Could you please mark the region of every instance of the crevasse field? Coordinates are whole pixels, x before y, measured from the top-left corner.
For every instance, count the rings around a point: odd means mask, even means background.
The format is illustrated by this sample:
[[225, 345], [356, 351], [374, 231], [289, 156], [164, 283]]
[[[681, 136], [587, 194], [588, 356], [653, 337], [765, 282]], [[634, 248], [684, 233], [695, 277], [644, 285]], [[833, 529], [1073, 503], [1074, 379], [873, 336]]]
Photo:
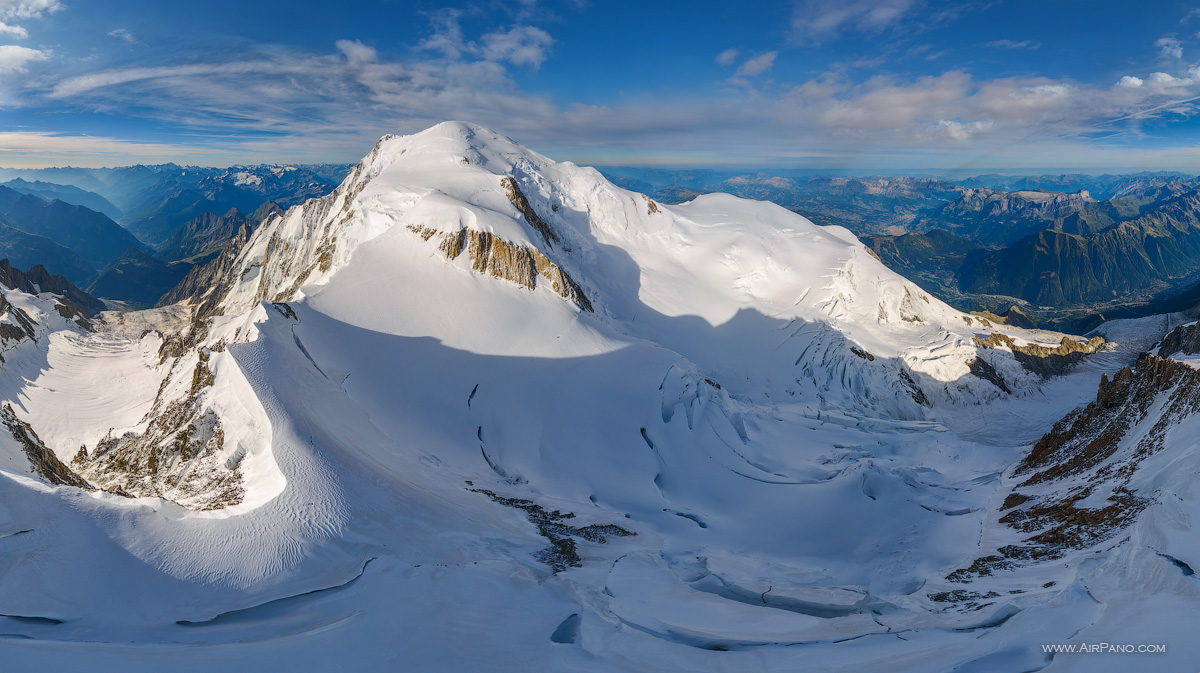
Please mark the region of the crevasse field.
[[[14, 433], [0, 432], [0, 656], [5, 670], [174, 671], [1128, 671], [1135, 664], [1160, 670], [1200, 660], [1200, 641], [1192, 635], [1200, 592], [1187, 559], [1198, 560], [1195, 419], [1184, 413], [1149, 455], [1133, 454], [1156, 418], [1134, 419], [1106, 457], [1028, 485], [1019, 463], [1053, 426], [1183, 319], [1172, 315], [1105, 324], [1105, 346], [1062, 375], [1044, 378], [1024, 367], [1011, 348], [980, 348], [975, 340], [1001, 331], [1020, 344], [1058, 345], [1063, 335], [993, 325], [956, 311], [885, 268], [845, 228], [820, 227], [778, 206], [714, 193], [671, 207], [613, 186], [593, 169], [551, 161], [479, 126], [447, 122], [410, 137], [385, 137], [335, 192], [270, 219], [228, 255], [228, 268], [208, 294], [185, 306], [108, 317], [91, 332], [58, 315], [53, 297], [12, 291], [2, 322], [17, 324], [16, 308], [36, 322], [32, 338], [4, 339], [0, 394], [20, 423], [97, 490], [52, 484], [34, 469]], [[1066, 496], [1087, 512], [1126, 503], [1094, 537], [1034, 549], [1026, 531], [1002, 521], [1016, 490], [1040, 503]], [[1166, 654], [1124, 656], [1049, 655], [1041, 645], [1070, 642], [1166, 643]], [[1149, 396], [1148, 409], [1169, 404], [1169, 386]]]

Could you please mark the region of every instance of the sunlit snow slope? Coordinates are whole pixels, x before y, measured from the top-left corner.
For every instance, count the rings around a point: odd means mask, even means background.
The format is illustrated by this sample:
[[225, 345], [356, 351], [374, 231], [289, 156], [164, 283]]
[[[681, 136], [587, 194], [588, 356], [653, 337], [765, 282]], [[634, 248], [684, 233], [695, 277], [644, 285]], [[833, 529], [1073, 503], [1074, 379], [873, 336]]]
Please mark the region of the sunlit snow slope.
[[[553, 162], [477, 125], [444, 123], [410, 137], [385, 137], [336, 191], [267, 221], [224, 250], [185, 306], [107, 317], [99, 332], [47, 326], [36, 354], [6, 362], [1, 389], [19, 420], [94, 489], [52, 484], [32, 471], [18, 440], [0, 435], [0, 628], [0, 656], [18, 669], [78, 665], [94, 670], [745, 670], [1025, 670], [1117, 667], [1117, 660], [1050, 658], [1039, 646], [1087, 633], [1119, 642], [1105, 627], [1137, 621], [1138, 603], [1121, 593], [1105, 604], [1088, 587], [1130, 575], [1120, 540], [1149, 504], [1097, 544], [975, 572], [957, 572], [995, 551], [1012, 529], [999, 519], [1031, 444], [1169, 326], [1167, 318], [1108, 327], [1106, 346], [999, 326], [957, 312], [885, 268], [845, 229], [820, 227], [778, 206], [716, 194], [671, 207], [613, 186], [593, 169]], [[1194, 588], [1168, 557], [1141, 555], [1172, 582], [1170, 610], [1197, 606]], [[1181, 637], [1169, 656], [1197, 647]]]

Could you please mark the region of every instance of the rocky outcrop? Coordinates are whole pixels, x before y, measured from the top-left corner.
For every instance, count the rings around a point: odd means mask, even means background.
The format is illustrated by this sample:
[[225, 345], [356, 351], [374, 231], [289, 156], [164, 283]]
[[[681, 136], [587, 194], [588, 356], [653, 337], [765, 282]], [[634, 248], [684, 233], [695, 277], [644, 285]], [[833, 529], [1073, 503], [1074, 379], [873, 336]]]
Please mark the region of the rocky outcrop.
[[11, 435], [21, 446], [26, 454], [34, 471], [43, 478], [52, 484], [78, 487], [87, 490], [96, 490], [94, 487], [58, 459], [52, 450], [45, 445], [30, 425], [18, 418], [10, 405], [6, 403], [0, 410], [0, 419]]
[[1157, 354], [1161, 357], [1168, 357], [1175, 354], [1194, 355], [1200, 352], [1200, 322], [1178, 326], [1163, 338], [1158, 347]]
[[534, 554], [537, 560], [551, 567], [554, 573], [562, 572], [571, 567], [582, 567], [582, 558], [578, 555], [576, 538], [604, 545], [609, 537], [624, 537], [636, 534], [614, 524], [595, 524], [579, 527], [564, 523], [577, 515], [557, 510], [547, 510], [530, 500], [502, 496], [490, 490], [470, 487], [471, 492], [482, 494], [501, 505], [524, 511], [529, 521], [536, 526], [539, 534], [549, 541], [548, 547]]
[[1060, 558], [1072, 550], [1087, 549], [1119, 538], [1153, 500], [1136, 492], [1130, 483], [1146, 459], [1166, 449], [1165, 437], [1172, 428], [1200, 410], [1200, 371], [1169, 359], [1144, 353], [1134, 365], [1118, 371], [1111, 380], [1103, 375], [1094, 402], [1071, 412], [1042, 437], [1014, 470], [1010, 478], [1016, 482], [1001, 504], [999, 523], [1023, 535], [1020, 541], [1002, 547], [947, 576], [950, 581], [965, 582], [1009, 568]]
[[1149, 354], [1143, 354], [1133, 367], [1127, 367], [1115, 373], [1112, 379], [1102, 374], [1095, 401], [1086, 407], [1076, 410], [1055, 425], [1052, 431], [1041, 439], [1017, 468], [1016, 474], [1032, 474], [1022, 486], [1080, 474], [1111, 456], [1129, 429], [1147, 420], [1151, 408], [1160, 392], [1171, 391], [1164, 407], [1156, 413], [1156, 422], [1148, 435], [1140, 440], [1139, 448], [1151, 453], [1161, 448], [1161, 435], [1171, 426], [1200, 409], [1200, 372], [1182, 363]]
[[560, 238], [550, 225], [534, 210], [519, 187], [515, 179], [506, 176], [501, 179], [501, 184], [505, 189], [509, 200], [524, 217], [529, 224], [538, 232], [546, 243], [552, 247], [554, 243], [560, 242]]
[[1036, 344], [1019, 345], [1011, 336], [996, 332], [985, 338], [974, 337], [973, 341], [976, 347], [989, 349], [1004, 348], [1011, 350], [1016, 360], [1029, 371], [1045, 378], [1066, 373], [1069, 369], [1086, 355], [1095, 353], [1104, 347], [1106, 342], [1103, 337], [1095, 336], [1087, 342], [1078, 342], [1064, 335], [1059, 346], [1052, 348]]
[[407, 228], [427, 241], [439, 236], [437, 247], [451, 261], [466, 252], [473, 270], [512, 282], [531, 290], [535, 289], [538, 276], [547, 280], [555, 293], [573, 302], [583, 311], [592, 312], [593, 306], [579, 285], [564, 271], [535, 248], [505, 241], [491, 233], [461, 228], [456, 233], [448, 234], [433, 229], [411, 225]]
[[182, 399], [169, 399], [163, 391], [173, 376], [186, 375], [186, 371], [172, 373], [164, 383], [148, 415], [150, 422], [144, 432], [105, 437], [89, 452], [85, 446], [72, 461], [80, 473], [95, 483], [109, 489], [120, 489], [134, 496], [162, 497], [194, 510], [215, 510], [238, 504], [244, 497], [243, 478], [239, 469], [240, 459], [221, 460], [225, 437], [220, 417], [203, 402], [203, 392], [213, 384], [213, 374], [208, 365], [209, 356], [202, 349], [192, 372], [190, 386]]
[[971, 315], [977, 316], [987, 321], [984, 326], [990, 326], [990, 323], [1006, 325], [1026, 329], [1036, 329], [1036, 325], [1032, 319], [1017, 306], [1013, 304], [1003, 316], [997, 314], [989, 310], [971, 311]]
[[36, 322], [23, 310], [12, 305], [5, 294], [0, 293], [0, 319], [5, 321], [0, 323], [0, 339], [7, 341], [19, 341], [27, 339], [31, 341], [37, 341]]
[[989, 382], [1005, 393], [1012, 393], [1007, 384], [992, 365], [983, 359], [976, 357], [967, 362], [968, 367], [971, 374]]

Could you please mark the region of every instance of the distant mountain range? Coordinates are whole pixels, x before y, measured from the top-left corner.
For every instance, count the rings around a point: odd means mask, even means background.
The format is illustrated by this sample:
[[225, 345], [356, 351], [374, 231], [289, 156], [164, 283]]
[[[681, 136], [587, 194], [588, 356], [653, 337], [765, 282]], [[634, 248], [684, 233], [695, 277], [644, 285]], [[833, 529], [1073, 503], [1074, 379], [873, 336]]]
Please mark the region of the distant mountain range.
[[128, 248], [125, 253], [105, 267], [88, 288], [89, 292], [101, 297], [116, 298], [144, 307], [154, 306], [160, 298], [182, 281], [194, 267], [203, 265], [221, 252], [226, 243], [245, 226], [251, 230], [267, 217], [284, 213], [278, 204], [268, 200], [247, 217], [235, 208], [219, 216], [214, 213], [205, 213], [177, 227], [155, 250], [153, 256], [137, 246]]
[[223, 213], [233, 208], [245, 213], [252, 212], [265, 201], [273, 201], [286, 208], [327, 193], [341, 182], [350, 166], [341, 164], [236, 166], [227, 168], [164, 165], [90, 169], [84, 168], [0, 169], [0, 179], [45, 182], [91, 192], [107, 201], [120, 212], [118, 221], [144, 243], [154, 246], [166, 239], [177, 226], [205, 213]]
[[195, 266], [208, 261], [245, 222], [256, 222], [282, 209], [328, 193], [344, 178], [348, 165], [281, 166], [269, 165], [224, 168], [186, 167], [169, 164], [96, 169], [66, 168], [0, 170], [0, 220], [0, 255], [26, 268], [40, 263], [104, 297], [150, 306]]

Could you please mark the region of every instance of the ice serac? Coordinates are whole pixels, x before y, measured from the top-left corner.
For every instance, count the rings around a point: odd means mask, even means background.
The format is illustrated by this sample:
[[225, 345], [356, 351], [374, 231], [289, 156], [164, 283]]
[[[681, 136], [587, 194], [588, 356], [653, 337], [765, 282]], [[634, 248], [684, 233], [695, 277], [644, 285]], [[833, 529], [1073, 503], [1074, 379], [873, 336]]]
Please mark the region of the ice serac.
[[[0, 377], [14, 412], [62, 462], [101, 491], [88, 492], [4, 470], [0, 499], [18, 536], [0, 540], [50, 561], [36, 571], [0, 559], [0, 613], [58, 621], [5, 623], [23, 645], [5, 653], [15, 665], [49, 667], [70, 651], [110, 669], [133, 654], [155, 668], [271, 667], [448, 670], [922, 670], [931, 654], [964, 671], [991, 656], [1026, 671], [1046, 663], [1022, 642], [1072, 636], [1099, 611], [1071, 572], [1021, 567], [1063, 585], [1019, 579], [1020, 594], [946, 578], [993, 551], [1009, 471], [1051, 423], [1090, 395], [1103, 371], [1118, 371], [1141, 336], [1140, 327], [1090, 343], [963, 315], [885, 268], [845, 228], [820, 226], [777, 206], [714, 193], [674, 207], [614, 186], [593, 169], [550, 160], [482, 127], [451, 121], [411, 136], [385, 136], [334, 192], [247, 225], [151, 311], [106, 316], [98, 331], [35, 332], [44, 362], [31, 357], [18, 377]], [[0, 458], [27, 461], [21, 447], [0, 441]], [[1027, 366], [1053, 357], [1071, 360], [1050, 372]], [[69, 411], [53, 403], [63, 393], [88, 403]], [[1160, 549], [1185, 563], [1186, 551]]]

